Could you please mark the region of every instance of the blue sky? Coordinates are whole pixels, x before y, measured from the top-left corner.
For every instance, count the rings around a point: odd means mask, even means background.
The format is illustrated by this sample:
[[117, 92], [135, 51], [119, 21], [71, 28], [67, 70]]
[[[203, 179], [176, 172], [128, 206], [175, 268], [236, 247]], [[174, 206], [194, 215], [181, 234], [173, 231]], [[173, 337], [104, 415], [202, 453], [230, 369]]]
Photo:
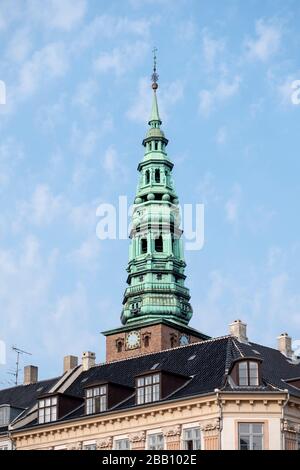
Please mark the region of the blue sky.
[[181, 203], [205, 203], [205, 244], [202, 251], [187, 251], [187, 285], [191, 291], [194, 314], [191, 325], [212, 336], [227, 334], [230, 321], [239, 318], [247, 321], [250, 340], [274, 346], [278, 335], [286, 330], [296, 339], [300, 339], [300, 264], [299, 215], [300, 186], [299, 137], [300, 107], [291, 102], [291, 83], [300, 78], [300, 5], [298, 0], [155, 0], [8, 0], [0, 0], [0, 78], [7, 86], [7, 104], [0, 107], [0, 339], [6, 342], [8, 350], [7, 365], [0, 367], [0, 387], [12, 379], [7, 373], [13, 366], [14, 358], [9, 349], [12, 343], [34, 354], [28, 361], [39, 366], [41, 379], [61, 373], [63, 356], [89, 350], [96, 351], [98, 362], [104, 359], [104, 339], [99, 332], [118, 325], [126, 279], [128, 240], [101, 241], [96, 238], [96, 209], [100, 202], [117, 203], [119, 195], [127, 195], [133, 201], [138, 177], [136, 167], [143, 154], [142, 140], [146, 131], [151, 99], [150, 81], [153, 45], [158, 46], [159, 100], [164, 130], [169, 139], [168, 154], [175, 164], [174, 177]]

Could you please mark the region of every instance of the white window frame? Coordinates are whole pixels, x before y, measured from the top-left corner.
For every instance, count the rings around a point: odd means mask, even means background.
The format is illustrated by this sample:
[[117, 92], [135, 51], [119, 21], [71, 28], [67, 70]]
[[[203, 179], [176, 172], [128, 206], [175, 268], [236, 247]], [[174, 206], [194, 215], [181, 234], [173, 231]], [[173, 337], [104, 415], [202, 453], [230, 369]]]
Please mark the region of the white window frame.
[[[264, 442], [265, 430], [265, 426], [263, 422], [239, 422], [238, 425], [238, 449], [241, 450], [241, 436], [245, 436], [249, 437], [249, 443], [250, 449], [248, 450], [255, 450], [257, 449], [253, 449], [253, 438], [258, 436], [261, 437], [261, 450], [264, 450]], [[243, 425], [248, 425], [249, 427], [249, 433], [241, 433], [240, 430], [240, 426]], [[257, 426], [258, 425], [262, 426], [261, 427], [262, 431], [261, 433], [254, 433], [253, 430], [253, 426]]]
[[[127, 436], [125, 437], [119, 437], [119, 436], [114, 439], [114, 450], [129, 450], [131, 449], [130, 442], [129, 438]], [[128, 448], [117, 448], [118, 443], [123, 442], [124, 442], [127, 441], [128, 443]]]
[[86, 389], [86, 415], [96, 414], [102, 412], [107, 411], [107, 397], [108, 389], [107, 385], [101, 385], [93, 387]]
[[[147, 438], [147, 449], [150, 450], [164, 450], [165, 448], [165, 438], [162, 431], [158, 431], [154, 432], [148, 433]], [[151, 449], [150, 442], [151, 439], [155, 438], [157, 445], [157, 440], [158, 436], [162, 436], [162, 449], [158, 448], [155, 447], [155, 449]]]
[[38, 423], [41, 424], [48, 424], [48, 423], [56, 421], [58, 417], [58, 397], [56, 396], [50, 396], [52, 397], [47, 397], [43, 398], [38, 401]]
[[[201, 441], [202, 435], [201, 430], [199, 425], [195, 425], [193, 426], [185, 427], [182, 431], [182, 446], [184, 450], [188, 450], [187, 443], [188, 441], [192, 441], [193, 443], [193, 449], [191, 450], [200, 450], [202, 449], [202, 445]], [[199, 439], [197, 439], [193, 437], [193, 439], [188, 440], [185, 438], [185, 434], [189, 431], [198, 431], [199, 433]], [[194, 443], [198, 440], [199, 442], [199, 448], [194, 448]]]

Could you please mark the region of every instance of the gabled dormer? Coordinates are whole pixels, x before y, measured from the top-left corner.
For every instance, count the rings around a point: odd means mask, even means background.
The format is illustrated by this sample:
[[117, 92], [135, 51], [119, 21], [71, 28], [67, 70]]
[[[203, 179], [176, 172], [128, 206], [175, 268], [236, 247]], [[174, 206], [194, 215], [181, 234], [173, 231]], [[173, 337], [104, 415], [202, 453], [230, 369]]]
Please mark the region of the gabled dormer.
[[262, 359], [255, 357], [243, 357], [234, 361], [229, 375], [230, 384], [234, 387], [242, 387], [246, 388], [253, 387], [258, 387], [263, 385], [262, 380], [262, 370], [261, 372]]
[[82, 404], [82, 398], [76, 396], [72, 396], [64, 393], [48, 393], [39, 397], [38, 402], [38, 424], [44, 424], [54, 422], [62, 418]]
[[127, 399], [134, 393], [134, 389], [130, 387], [124, 385], [109, 381], [105, 381], [103, 382], [97, 382], [88, 384], [85, 388], [85, 414], [95, 414], [107, 411], [113, 408], [122, 402]]
[[167, 371], [162, 369], [160, 370], [152, 370], [141, 373], [135, 377], [136, 399], [136, 404], [140, 405], [155, 402], [164, 399], [184, 385], [190, 380], [190, 377]]

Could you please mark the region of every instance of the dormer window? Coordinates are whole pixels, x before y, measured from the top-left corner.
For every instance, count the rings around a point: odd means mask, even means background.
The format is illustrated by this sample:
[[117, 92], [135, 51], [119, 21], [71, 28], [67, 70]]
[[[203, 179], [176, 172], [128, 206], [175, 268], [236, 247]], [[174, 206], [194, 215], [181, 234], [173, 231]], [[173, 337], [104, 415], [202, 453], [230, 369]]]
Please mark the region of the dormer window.
[[137, 395], [136, 393], [137, 400], [137, 404], [144, 404], [154, 402], [160, 400], [160, 374], [154, 374], [146, 376], [137, 378], [136, 384], [137, 390]]
[[38, 409], [38, 420], [39, 424], [42, 424], [51, 422], [56, 421], [58, 414], [57, 409], [58, 411], [58, 400], [57, 396], [52, 396], [52, 397], [41, 399], [39, 400]]
[[259, 384], [259, 373], [258, 362], [252, 361], [242, 361], [244, 362], [239, 362], [238, 367], [238, 380], [239, 386], [258, 386]]
[[6, 405], [8, 406], [1, 406], [0, 409], [0, 427], [8, 426], [8, 425], [10, 421], [10, 406]]
[[93, 414], [103, 412], [107, 410], [107, 387], [108, 386], [104, 385], [103, 386], [93, 387], [95, 388], [90, 388], [86, 390], [86, 414]]

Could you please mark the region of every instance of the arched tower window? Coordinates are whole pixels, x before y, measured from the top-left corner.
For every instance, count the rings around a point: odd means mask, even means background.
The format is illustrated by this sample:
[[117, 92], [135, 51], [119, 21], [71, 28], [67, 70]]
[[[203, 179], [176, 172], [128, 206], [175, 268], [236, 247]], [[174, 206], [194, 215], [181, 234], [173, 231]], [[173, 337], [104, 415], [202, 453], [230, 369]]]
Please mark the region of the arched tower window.
[[145, 184], [149, 184], [150, 182], [150, 171], [148, 170], [146, 170], [145, 175]]
[[143, 254], [147, 253], [147, 240], [146, 238], [142, 238], [141, 241], [141, 253]]
[[155, 181], [156, 183], [160, 183], [160, 171], [161, 170], [157, 169], [155, 171]]
[[155, 239], [155, 251], [158, 252], [163, 252], [163, 239], [161, 235], [159, 237]]
[[155, 141], [155, 150], [158, 150], [158, 143], [159, 142]]

